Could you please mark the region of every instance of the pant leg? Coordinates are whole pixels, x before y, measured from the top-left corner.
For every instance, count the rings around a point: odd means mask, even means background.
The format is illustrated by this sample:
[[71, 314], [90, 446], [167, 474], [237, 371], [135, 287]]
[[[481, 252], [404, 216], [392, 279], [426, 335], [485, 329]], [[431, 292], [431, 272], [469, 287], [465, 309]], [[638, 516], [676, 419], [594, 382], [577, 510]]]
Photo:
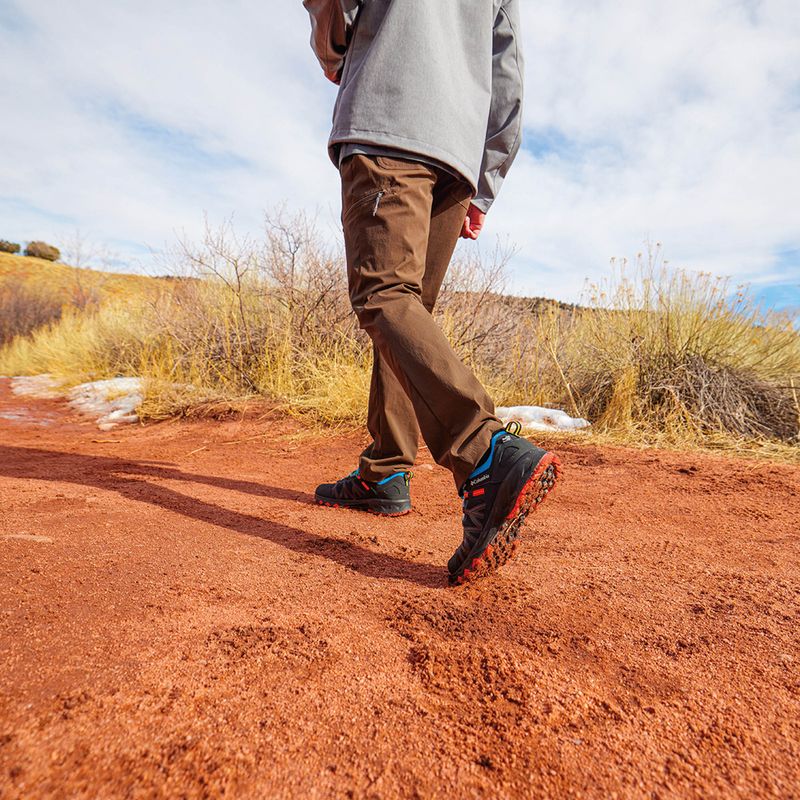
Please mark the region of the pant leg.
[[[381, 357], [377, 347], [373, 344], [373, 362], [367, 422], [372, 441], [360, 456], [359, 473], [369, 480], [379, 480], [397, 471], [410, 469], [416, 460], [420, 431], [410, 399], [387, 363]], [[428, 312], [432, 312], [451, 259], [471, 196], [471, 186], [442, 170], [437, 176], [434, 193], [422, 284], [421, 301]]]
[[[458, 200], [445, 194], [439, 171], [420, 162], [356, 155], [342, 162], [343, 218], [351, 303], [362, 327], [367, 333], [409, 397], [423, 437], [437, 463], [450, 469], [459, 488], [489, 445], [491, 434], [503, 425], [494, 414], [493, 402], [477, 379], [459, 359], [422, 301], [422, 285], [434, 211], [438, 215]], [[447, 232], [454, 245], [463, 216], [456, 223], [456, 214], [448, 215]], [[443, 249], [437, 236], [436, 245]]]
[[373, 360], [367, 421], [367, 428], [373, 440], [361, 454], [359, 464], [359, 474], [367, 480], [379, 480], [396, 472], [411, 469], [416, 459], [420, 431], [411, 401], [389, 365], [380, 355], [377, 347], [373, 342]]

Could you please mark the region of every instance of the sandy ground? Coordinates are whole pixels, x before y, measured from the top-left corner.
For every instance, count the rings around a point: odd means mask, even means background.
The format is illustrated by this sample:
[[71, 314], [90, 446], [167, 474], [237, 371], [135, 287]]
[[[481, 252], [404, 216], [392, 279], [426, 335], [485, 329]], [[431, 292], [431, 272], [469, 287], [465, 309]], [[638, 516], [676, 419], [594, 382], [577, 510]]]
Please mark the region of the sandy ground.
[[447, 588], [443, 566], [460, 539], [460, 509], [448, 474], [423, 462], [412, 484], [416, 510], [405, 518], [385, 519], [312, 505], [313, 486], [351, 470], [364, 437], [303, 436], [297, 423], [278, 419], [134, 426], [103, 434], [56, 402], [16, 398], [0, 380], [0, 797], [490, 798], [619, 797], [800, 797], [800, 469], [763, 463], [572, 445], [561, 448], [565, 479], [528, 526], [520, 556], [494, 578], [466, 588]]

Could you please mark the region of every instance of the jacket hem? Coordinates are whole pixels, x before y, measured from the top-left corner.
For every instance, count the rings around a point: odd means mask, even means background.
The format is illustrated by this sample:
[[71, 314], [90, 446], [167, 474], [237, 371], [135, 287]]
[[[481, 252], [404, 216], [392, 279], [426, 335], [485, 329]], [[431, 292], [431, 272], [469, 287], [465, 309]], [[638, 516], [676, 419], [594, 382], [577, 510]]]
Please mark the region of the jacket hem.
[[334, 129], [331, 133], [328, 143], [329, 156], [334, 165], [338, 167], [336, 145], [348, 142], [387, 147], [411, 152], [418, 155], [434, 159], [453, 169], [469, 183], [473, 190], [473, 196], [478, 192], [478, 177], [475, 171], [449, 151], [423, 141], [389, 132], [352, 128], [347, 129]]

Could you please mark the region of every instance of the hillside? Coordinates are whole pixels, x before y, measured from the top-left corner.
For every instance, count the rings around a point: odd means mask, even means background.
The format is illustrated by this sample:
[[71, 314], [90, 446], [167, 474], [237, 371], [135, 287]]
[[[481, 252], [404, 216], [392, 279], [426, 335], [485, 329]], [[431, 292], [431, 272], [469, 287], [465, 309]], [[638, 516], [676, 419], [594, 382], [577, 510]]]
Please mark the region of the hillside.
[[52, 262], [37, 258], [0, 252], [0, 285], [11, 281], [33, 288], [45, 286], [48, 290], [57, 294], [66, 302], [71, 302], [79, 291], [103, 298], [119, 296], [146, 291], [161, 285], [161, 279], [140, 275], [106, 272], [89, 268], [77, 268], [58, 262]]
[[124, 306], [132, 302], [150, 301], [161, 294], [174, 281], [140, 275], [107, 272], [89, 268], [80, 268], [36, 258], [0, 252], [0, 346], [11, 342], [16, 337], [27, 337], [60, 321], [71, 312], [96, 309], [103, 305], [116, 302]]

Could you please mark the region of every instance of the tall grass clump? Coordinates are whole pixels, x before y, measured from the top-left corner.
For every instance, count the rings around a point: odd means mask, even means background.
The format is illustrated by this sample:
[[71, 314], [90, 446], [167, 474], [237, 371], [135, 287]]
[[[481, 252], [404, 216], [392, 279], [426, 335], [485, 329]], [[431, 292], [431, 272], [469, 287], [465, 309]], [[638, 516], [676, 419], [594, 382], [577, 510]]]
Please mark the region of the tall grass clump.
[[631, 439], [681, 442], [717, 439], [721, 437], [797, 442], [800, 413], [796, 390], [800, 385], [800, 338], [790, 317], [760, 308], [742, 287], [732, 290], [729, 281], [709, 274], [670, 270], [664, 263], [658, 246], [632, 264], [616, 264], [614, 276], [589, 288], [588, 307], [576, 312], [560, 356], [577, 409], [599, 428], [622, 434]]
[[18, 336], [0, 350], [0, 373], [12, 375], [30, 375], [49, 373], [66, 384], [74, 385], [86, 381], [125, 375], [136, 375], [141, 353], [149, 336], [145, 316], [146, 310], [143, 301], [135, 298], [127, 302], [116, 300], [97, 307], [90, 306], [83, 309], [67, 306], [57, 321], [38, 328], [27, 336]]

